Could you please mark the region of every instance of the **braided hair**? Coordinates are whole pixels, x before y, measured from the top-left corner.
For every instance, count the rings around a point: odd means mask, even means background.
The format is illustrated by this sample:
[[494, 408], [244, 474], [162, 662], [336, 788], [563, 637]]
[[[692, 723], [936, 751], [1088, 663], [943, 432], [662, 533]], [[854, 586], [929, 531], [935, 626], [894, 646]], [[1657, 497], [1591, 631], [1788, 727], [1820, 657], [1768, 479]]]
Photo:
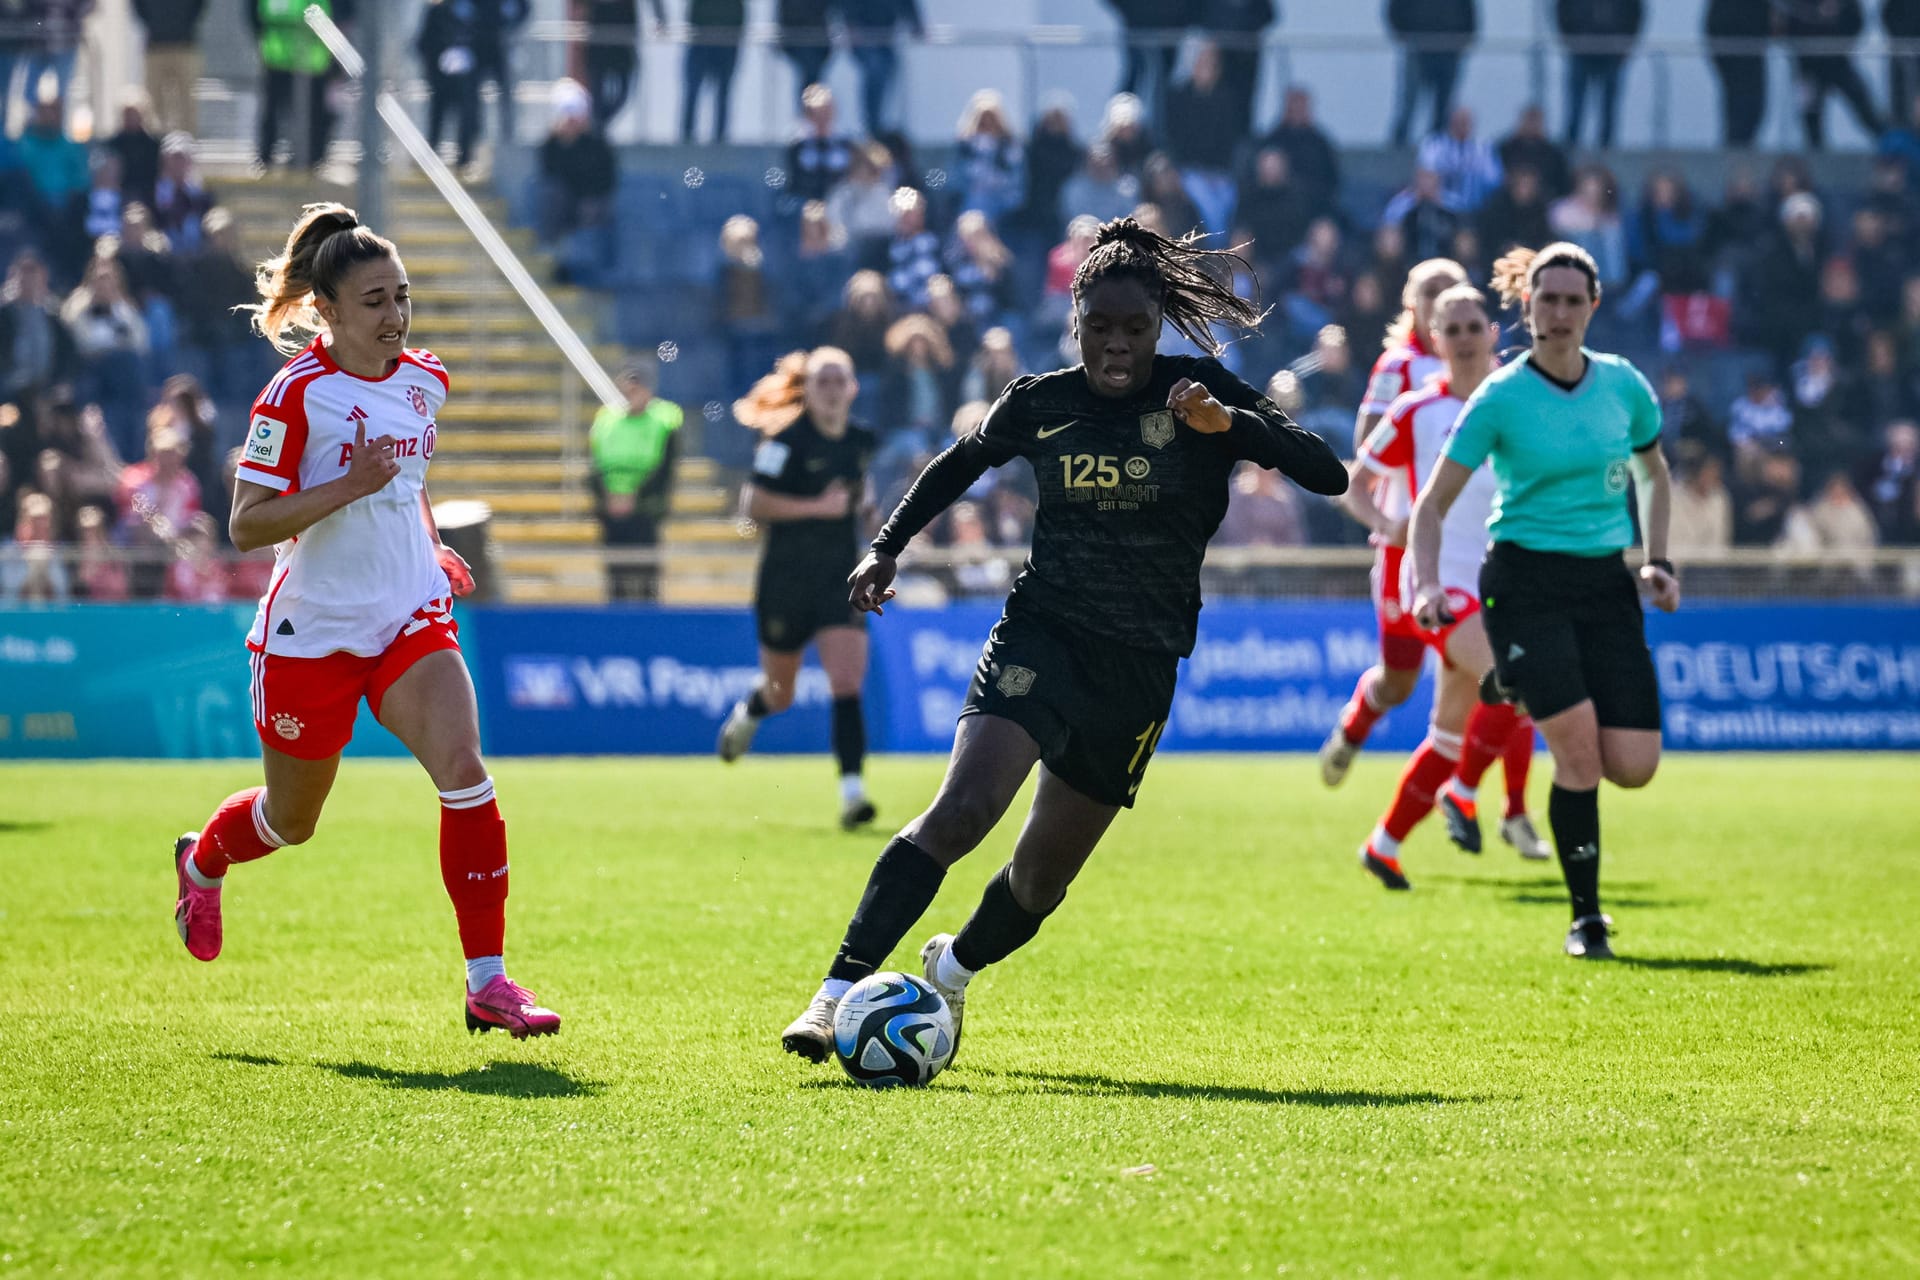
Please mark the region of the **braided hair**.
[[1236, 265], [1251, 274], [1251, 267], [1238, 249], [1210, 250], [1197, 247], [1197, 233], [1173, 240], [1143, 226], [1131, 216], [1102, 223], [1095, 235], [1092, 250], [1076, 271], [1070, 292], [1076, 307], [1087, 290], [1110, 279], [1129, 278], [1139, 281], [1160, 306], [1163, 320], [1202, 349], [1217, 356], [1224, 348], [1211, 332], [1214, 322], [1225, 322], [1243, 330], [1256, 331], [1268, 310], [1233, 292], [1233, 269]]

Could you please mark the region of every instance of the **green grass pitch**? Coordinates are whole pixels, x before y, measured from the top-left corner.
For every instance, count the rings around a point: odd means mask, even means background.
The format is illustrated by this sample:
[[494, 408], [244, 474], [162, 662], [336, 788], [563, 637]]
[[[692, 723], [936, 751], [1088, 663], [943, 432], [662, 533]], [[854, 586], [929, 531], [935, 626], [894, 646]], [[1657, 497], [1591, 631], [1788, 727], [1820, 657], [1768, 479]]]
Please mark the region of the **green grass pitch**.
[[[1033, 946], [976, 982], [963, 1054], [928, 1090], [872, 1093], [780, 1053], [776, 1036], [811, 993], [885, 835], [843, 836], [825, 760], [496, 762], [513, 844], [509, 968], [567, 1018], [556, 1040], [518, 1043], [461, 1029], [458, 941], [437, 874], [433, 793], [412, 764], [348, 763], [315, 843], [236, 870], [227, 887], [227, 954], [210, 966], [191, 961], [172, 932], [169, 839], [258, 772], [247, 764], [0, 768], [0, 1274], [596, 1276], [1909, 1276], [1920, 1274], [1920, 886], [1920, 773], [1911, 757], [1673, 758], [1649, 792], [1605, 794], [1606, 880], [1622, 963], [1584, 966], [1559, 954], [1567, 914], [1557, 874], [1496, 843], [1477, 860], [1448, 847], [1436, 819], [1407, 846], [1413, 894], [1386, 895], [1354, 863], [1400, 761], [1366, 758], [1343, 790], [1325, 793], [1309, 759], [1168, 757]], [[895, 960], [909, 966], [925, 933], [958, 927], [1009, 847], [1026, 803], [963, 865]], [[930, 797], [941, 762], [893, 758], [872, 769], [884, 823], [902, 822]]]

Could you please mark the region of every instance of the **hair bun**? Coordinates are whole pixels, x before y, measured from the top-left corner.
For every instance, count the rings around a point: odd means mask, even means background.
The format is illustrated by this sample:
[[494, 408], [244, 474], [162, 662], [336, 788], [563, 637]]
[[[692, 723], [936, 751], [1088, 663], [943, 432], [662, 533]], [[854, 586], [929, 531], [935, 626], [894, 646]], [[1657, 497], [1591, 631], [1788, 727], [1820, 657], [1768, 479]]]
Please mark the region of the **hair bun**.
[[1131, 215], [1111, 220], [1100, 225], [1093, 242], [1095, 248], [1106, 244], [1126, 242], [1146, 242], [1153, 234]]

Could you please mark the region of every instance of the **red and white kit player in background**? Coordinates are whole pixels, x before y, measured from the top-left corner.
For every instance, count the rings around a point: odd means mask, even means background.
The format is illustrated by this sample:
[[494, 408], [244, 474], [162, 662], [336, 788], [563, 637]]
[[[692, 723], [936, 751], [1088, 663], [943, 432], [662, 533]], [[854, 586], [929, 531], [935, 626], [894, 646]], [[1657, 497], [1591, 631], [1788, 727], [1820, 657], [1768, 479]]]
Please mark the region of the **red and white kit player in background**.
[[230, 529], [237, 549], [276, 545], [276, 566], [249, 637], [254, 718], [260, 736], [266, 785], [229, 796], [203, 827], [176, 841], [176, 926], [191, 955], [212, 961], [222, 945], [221, 884], [229, 867], [312, 838], [362, 699], [423, 765], [440, 794], [440, 864], [466, 958], [465, 1018], [469, 1030], [507, 1029], [515, 1038], [557, 1032], [561, 1019], [504, 974], [503, 945], [508, 873], [506, 832], [480, 752], [476, 700], [450, 611], [453, 596], [473, 589], [469, 566], [439, 540], [424, 482], [449, 379], [435, 356], [404, 346], [412, 318], [407, 276], [394, 247], [339, 205], [311, 205], [292, 232], [284, 254], [261, 268], [256, 325], [290, 360], [256, 400], [238, 473]]
[[1424, 642], [1399, 600], [1398, 587], [1413, 496], [1403, 476], [1365, 474], [1359, 458], [1394, 401], [1444, 373], [1444, 364], [1429, 344], [1433, 302], [1445, 289], [1468, 282], [1465, 270], [1452, 259], [1436, 258], [1419, 262], [1409, 273], [1402, 292], [1403, 309], [1387, 332], [1384, 348], [1371, 370], [1367, 391], [1356, 420], [1349, 490], [1335, 502], [1361, 523], [1368, 523], [1354, 500], [1357, 490], [1368, 489], [1369, 507], [1381, 519], [1370, 540], [1377, 549], [1371, 585], [1378, 621], [1381, 660], [1362, 674], [1339, 720], [1323, 743], [1319, 756], [1323, 780], [1330, 787], [1341, 784], [1377, 719], [1412, 696], [1423, 666]]
[[[1470, 852], [1480, 853], [1480, 834], [1473, 810], [1473, 790], [1494, 759], [1508, 758], [1509, 802], [1501, 836], [1529, 859], [1548, 859], [1552, 851], [1539, 837], [1525, 811], [1525, 771], [1514, 767], [1508, 747], [1516, 736], [1526, 737], [1530, 762], [1534, 724], [1510, 703], [1488, 704], [1479, 699], [1480, 682], [1494, 662], [1480, 613], [1478, 584], [1497, 487], [1489, 467], [1475, 470], [1447, 515], [1441, 541], [1440, 582], [1446, 593], [1445, 616], [1433, 630], [1417, 629], [1424, 646], [1434, 649], [1441, 660], [1428, 736], [1406, 765], [1389, 808], [1359, 852], [1362, 865], [1392, 890], [1410, 887], [1398, 861], [1401, 842], [1441, 799], [1454, 841]], [[1432, 305], [1432, 346], [1444, 360], [1441, 376], [1395, 400], [1359, 455], [1359, 463], [1374, 476], [1401, 475], [1415, 495], [1440, 460], [1466, 400], [1494, 368], [1497, 331], [1485, 295], [1464, 283], [1444, 291]], [[1352, 507], [1362, 520], [1377, 528], [1386, 520], [1364, 492]], [[1411, 561], [1393, 587], [1412, 619]], [[1450, 799], [1442, 796], [1442, 786], [1458, 789]]]

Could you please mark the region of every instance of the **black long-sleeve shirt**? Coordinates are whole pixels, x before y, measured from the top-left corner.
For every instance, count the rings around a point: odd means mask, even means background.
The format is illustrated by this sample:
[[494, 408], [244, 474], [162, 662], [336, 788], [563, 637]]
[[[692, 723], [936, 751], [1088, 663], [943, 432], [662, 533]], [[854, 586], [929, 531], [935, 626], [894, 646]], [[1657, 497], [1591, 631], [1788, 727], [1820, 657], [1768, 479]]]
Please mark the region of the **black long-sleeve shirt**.
[[[1147, 384], [1134, 397], [1114, 398], [1094, 394], [1081, 367], [1013, 381], [976, 431], [955, 443], [927, 466], [873, 543], [874, 549], [893, 556], [987, 470], [1023, 456], [1033, 468], [1040, 497], [1031, 551], [1007, 604], [1009, 614], [1030, 610], [1088, 634], [1139, 649], [1185, 655], [1193, 649], [1201, 600], [1200, 569], [1208, 542], [1227, 510], [1230, 472], [1244, 459], [1279, 471], [1313, 493], [1344, 493], [1348, 476], [1336, 455], [1318, 437], [1296, 425], [1274, 404], [1209, 357], [1158, 356]], [[1186, 427], [1166, 407], [1169, 391], [1183, 377], [1202, 384], [1231, 412], [1232, 428], [1210, 436]]]

